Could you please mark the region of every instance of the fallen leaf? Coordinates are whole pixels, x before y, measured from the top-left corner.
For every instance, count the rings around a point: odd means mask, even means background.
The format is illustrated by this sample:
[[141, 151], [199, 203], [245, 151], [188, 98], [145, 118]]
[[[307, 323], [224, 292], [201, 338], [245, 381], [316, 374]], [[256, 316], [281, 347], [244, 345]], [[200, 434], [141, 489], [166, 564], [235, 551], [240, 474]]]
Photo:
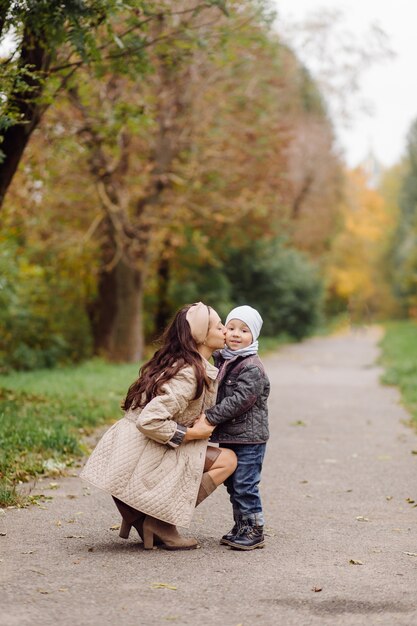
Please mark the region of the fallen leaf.
[[370, 521], [369, 518], [362, 516], [357, 516], [356, 519], [357, 521], [364, 522], [368, 522]]
[[410, 498], [406, 498], [406, 500], [405, 501], [411, 504], [415, 504], [415, 500]]
[[165, 588], [173, 590], [177, 590], [177, 587], [168, 583], [159, 582], [155, 582], [151, 584], [151, 587], [155, 589]]
[[393, 499], [393, 496], [386, 496], [386, 500], [389, 501]]
[[306, 423], [304, 421], [300, 420], [297, 420], [293, 422], [292, 421], [291, 426], [306, 426]]
[[306, 480], [302, 480], [301, 482], [300, 480], [300, 484], [306, 484], [310, 481]]
[[320, 592], [322, 591], [322, 587], [314, 587], [313, 586], [312, 591], [316, 592]]
[[119, 530], [120, 528], [120, 524], [115, 524], [113, 525], [108, 529], [113, 530]]
[[43, 589], [38, 589], [37, 591], [42, 594], [49, 594], [50, 592], [50, 591]]
[[50, 482], [49, 484], [49, 488], [51, 489], [55, 489], [59, 488], [60, 484], [56, 482]]
[[49, 474], [58, 475], [67, 468], [66, 464], [63, 462], [56, 461], [55, 459], [48, 459], [43, 462], [43, 467], [47, 470]]
[[57, 520], [55, 524], [57, 527], [61, 527], [62, 525], [62, 524], [61, 520]]
[[349, 563], [353, 565], [363, 565], [363, 562], [359, 560], [354, 559], [350, 559]]
[[41, 501], [49, 501], [53, 500], [53, 496], [47, 496], [43, 494], [39, 494], [35, 495], [31, 495], [29, 498], [32, 504], [38, 504], [40, 500]]
[[74, 519], [69, 519], [65, 521], [68, 523], [75, 523], [76, 520]]
[[411, 454], [413, 455], [417, 455], [417, 450], [411, 450]]
[[409, 556], [417, 557], [417, 553], [413, 552], [405, 552], [403, 553]]
[[64, 537], [67, 538], [75, 538], [79, 539], [81, 538], [85, 538], [85, 536], [81, 535], [68, 535]]

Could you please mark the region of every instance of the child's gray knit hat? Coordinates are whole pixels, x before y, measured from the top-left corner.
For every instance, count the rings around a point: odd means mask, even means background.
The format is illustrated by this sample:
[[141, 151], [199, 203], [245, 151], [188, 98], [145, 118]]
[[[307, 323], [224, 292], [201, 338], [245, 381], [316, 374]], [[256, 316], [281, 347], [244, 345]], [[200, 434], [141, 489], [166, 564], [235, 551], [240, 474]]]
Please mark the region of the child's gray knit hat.
[[256, 341], [258, 338], [262, 327], [263, 321], [262, 317], [257, 310], [252, 307], [248, 305], [243, 305], [235, 308], [231, 310], [227, 316], [225, 324], [227, 325], [228, 322], [233, 319], [238, 319], [244, 322], [248, 327], [252, 333], [253, 341]]

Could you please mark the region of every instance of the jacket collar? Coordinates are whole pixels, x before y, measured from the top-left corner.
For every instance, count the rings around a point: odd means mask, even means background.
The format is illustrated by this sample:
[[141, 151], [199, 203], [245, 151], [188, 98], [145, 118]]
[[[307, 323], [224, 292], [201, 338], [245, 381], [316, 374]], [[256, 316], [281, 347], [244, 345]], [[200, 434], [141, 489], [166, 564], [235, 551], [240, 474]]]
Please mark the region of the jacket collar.
[[214, 359], [219, 371], [218, 379], [219, 385], [230, 369], [233, 369], [236, 362], [242, 361], [254, 355], [237, 355], [227, 360], [223, 357], [220, 351], [216, 351], [214, 355]]
[[228, 369], [230, 364], [234, 363], [238, 360], [242, 360], [246, 358], [246, 356], [241, 355], [237, 355], [227, 360], [223, 357], [220, 350], [214, 353], [213, 357], [217, 367], [219, 368], [224, 364], [222, 363], [226, 363], [226, 369]]
[[207, 375], [210, 379], [215, 380], [216, 380], [218, 372], [218, 368], [212, 364], [203, 357], [202, 358], [202, 359], [205, 369]]

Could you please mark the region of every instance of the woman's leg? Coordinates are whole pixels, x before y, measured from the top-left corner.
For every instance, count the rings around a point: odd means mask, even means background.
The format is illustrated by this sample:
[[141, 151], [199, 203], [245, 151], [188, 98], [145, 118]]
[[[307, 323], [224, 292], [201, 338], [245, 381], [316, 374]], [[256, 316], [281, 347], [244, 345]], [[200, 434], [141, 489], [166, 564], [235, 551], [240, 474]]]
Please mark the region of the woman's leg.
[[221, 484], [235, 471], [237, 464], [237, 459], [236, 455], [232, 450], [225, 448], [218, 448], [219, 452], [218, 456], [211, 465], [208, 471], [208, 473], [217, 487]]
[[208, 445], [203, 474], [196, 502], [196, 507], [205, 499], [221, 484], [230, 476], [236, 468], [237, 461], [236, 456], [233, 451]]

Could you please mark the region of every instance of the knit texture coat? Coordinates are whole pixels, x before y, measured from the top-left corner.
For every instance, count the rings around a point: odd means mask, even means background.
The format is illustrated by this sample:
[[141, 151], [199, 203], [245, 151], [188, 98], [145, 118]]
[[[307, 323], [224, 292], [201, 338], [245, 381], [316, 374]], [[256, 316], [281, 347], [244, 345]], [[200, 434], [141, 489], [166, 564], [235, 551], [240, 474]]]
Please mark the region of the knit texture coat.
[[194, 369], [190, 366], [183, 367], [177, 375], [162, 387], [161, 394], [151, 400], [145, 407], [130, 410], [104, 434], [91, 455], [81, 473], [83, 479], [144, 513], [173, 524], [188, 527], [191, 521], [204, 466], [207, 440], [184, 441], [177, 447], [170, 447], [169, 442], [177, 432], [177, 425], [192, 426], [196, 417], [214, 404], [217, 390], [217, 368], [204, 360], [205, 369], [210, 382], [209, 389], [205, 388], [200, 398], [194, 399], [197, 384]]

